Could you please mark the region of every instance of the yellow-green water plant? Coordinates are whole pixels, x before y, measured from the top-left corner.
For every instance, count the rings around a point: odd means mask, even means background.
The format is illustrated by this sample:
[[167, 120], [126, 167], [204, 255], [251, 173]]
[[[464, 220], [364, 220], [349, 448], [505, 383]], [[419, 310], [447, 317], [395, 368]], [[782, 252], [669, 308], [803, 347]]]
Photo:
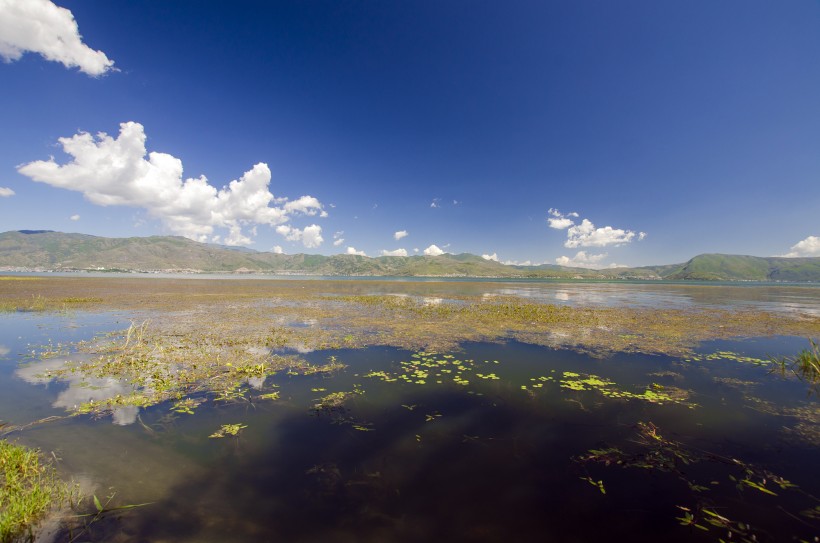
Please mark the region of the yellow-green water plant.
[[61, 480], [51, 462], [44, 460], [40, 452], [5, 440], [0, 440], [0, 542], [7, 543], [22, 540], [33, 540], [35, 527], [49, 512], [70, 501], [77, 489]]
[[220, 429], [215, 432], [208, 437], [211, 438], [221, 438], [229, 436], [237, 437], [242, 430], [248, 426], [240, 423], [234, 423], [232, 424], [223, 424]]

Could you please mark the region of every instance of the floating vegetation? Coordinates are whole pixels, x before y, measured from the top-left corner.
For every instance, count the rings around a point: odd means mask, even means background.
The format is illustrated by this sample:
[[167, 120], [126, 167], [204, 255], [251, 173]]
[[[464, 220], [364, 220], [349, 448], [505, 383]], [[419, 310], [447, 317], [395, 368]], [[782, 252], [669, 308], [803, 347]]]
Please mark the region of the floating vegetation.
[[595, 391], [606, 397], [616, 399], [639, 400], [657, 404], [674, 403], [684, 405], [693, 408], [697, 405], [687, 402], [690, 393], [683, 389], [653, 384], [641, 393], [635, 393], [619, 389], [614, 382], [594, 375], [584, 375], [574, 372], [564, 371], [563, 378], [558, 382], [561, 388], [577, 391]]
[[[38, 377], [45, 382], [52, 379], [78, 382], [77, 386], [100, 387], [96, 383], [105, 384], [112, 394], [88, 392], [92, 398], [69, 407], [73, 413], [99, 415], [129, 408], [143, 408], [172, 400], [171, 411], [189, 415], [205, 401], [203, 394], [210, 395], [213, 401], [222, 403], [248, 400], [247, 383], [255, 380], [261, 386], [266, 378], [281, 372], [288, 372], [297, 375], [329, 374], [345, 367], [333, 355], [325, 365], [312, 365], [297, 357], [271, 354], [269, 350], [249, 346], [247, 340], [236, 339], [228, 343], [214, 343], [207, 337], [200, 339], [158, 336], [148, 321], [133, 325], [121, 333], [78, 345], [80, 356], [67, 357], [61, 365], [52, 365]], [[47, 360], [67, 355], [67, 347], [49, 345], [31, 354]], [[278, 393], [261, 394], [262, 399], [277, 399]]]
[[717, 352], [706, 354], [697, 354], [691, 355], [684, 359], [684, 362], [722, 361], [731, 361], [745, 364], [749, 364], [759, 366], [767, 366], [771, 364], [771, 361], [754, 357], [745, 356], [731, 351], [717, 351]]
[[26, 539], [33, 540], [33, 531], [36, 524], [44, 518], [48, 512], [71, 499], [76, 490], [59, 478], [55, 469], [50, 462], [44, 462], [39, 452], [4, 440], [0, 440], [0, 542], [5, 543]]
[[229, 436], [237, 437], [242, 430], [248, 426], [238, 423], [233, 424], [223, 424], [220, 429], [215, 432], [208, 437], [211, 438], [221, 438]]
[[[513, 296], [484, 297], [485, 287], [459, 285], [464, 294], [430, 297], [428, 284], [369, 281], [367, 290], [389, 290], [392, 294], [360, 294], [361, 284], [348, 281], [192, 281], [183, 279], [75, 278], [51, 277], [28, 281], [0, 281], [0, 308], [13, 311], [18, 308], [60, 312], [70, 305], [93, 311], [113, 309], [129, 312], [135, 319], [142, 315], [154, 317], [152, 338], [162, 343], [187, 340], [222, 345], [252, 339], [271, 349], [309, 350], [362, 347], [378, 344], [410, 349], [449, 350], [466, 341], [498, 341], [510, 338], [543, 346], [578, 348], [594, 353], [609, 353], [617, 351], [691, 355], [691, 348], [703, 340], [772, 334], [816, 337], [820, 332], [820, 319], [795, 314], [745, 310], [576, 307], [539, 303]], [[443, 298], [441, 303], [429, 304], [424, 298]], [[300, 328], [287, 323], [312, 323]]]

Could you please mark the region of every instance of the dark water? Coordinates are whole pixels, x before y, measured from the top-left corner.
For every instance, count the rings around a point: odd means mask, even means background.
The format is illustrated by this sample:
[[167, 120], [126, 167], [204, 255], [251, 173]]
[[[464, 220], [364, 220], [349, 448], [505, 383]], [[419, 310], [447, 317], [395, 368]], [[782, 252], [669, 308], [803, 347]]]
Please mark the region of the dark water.
[[[758, 363], [772, 355], [791, 355], [808, 346], [805, 338], [773, 337], [705, 343], [693, 360], [624, 353], [605, 358], [517, 343], [463, 345], [459, 352], [427, 355], [388, 348], [308, 353], [303, 356], [319, 365], [334, 355], [348, 368], [331, 376], [277, 374], [247, 390], [250, 401], [202, 404], [194, 415], [174, 414], [166, 404], [95, 420], [83, 416], [42, 424], [8, 437], [55, 453], [61, 470], [101, 497], [116, 493], [110, 505], [152, 503], [90, 524], [81, 541], [716, 541], [736, 529], [730, 540], [809, 541], [819, 533], [817, 516], [805, 513], [820, 504], [819, 417], [817, 401], [799, 379], [782, 379]], [[111, 315], [53, 317], [9, 315], [0, 318], [0, 419], [17, 425], [64, 412], [69, 404], [122, 385], [117, 383], [37, 381], [47, 360], [19, 367], [34, 344], [75, 341], [124, 326]], [[701, 529], [682, 525], [682, 508], [708, 510], [729, 522], [721, 528], [708, 524], [709, 513], [696, 513]], [[620, 449], [619, 462], [580, 461], [590, 450]], [[313, 408], [327, 393], [356, 391], [340, 407]], [[208, 438], [221, 424], [246, 424], [237, 437]], [[574, 391], [572, 383], [591, 378], [607, 384]], [[274, 402], [257, 398], [275, 385], [282, 396]], [[67, 542], [68, 535], [59, 531], [52, 537]], [[780, 488], [784, 478], [798, 487]], [[674, 399], [658, 400], [646, 391]], [[618, 398], [605, 391], [633, 395]]]

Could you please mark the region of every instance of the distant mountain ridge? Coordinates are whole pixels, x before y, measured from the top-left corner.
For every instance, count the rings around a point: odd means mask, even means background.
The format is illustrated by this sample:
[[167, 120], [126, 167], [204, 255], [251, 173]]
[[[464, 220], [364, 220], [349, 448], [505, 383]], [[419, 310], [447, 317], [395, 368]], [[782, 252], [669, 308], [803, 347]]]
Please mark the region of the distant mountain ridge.
[[517, 278], [593, 278], [750, 281], [820, 282], [820, 258], [794, 258], [709, 254], [699, 255], [682, 264], [594, 270], [553, 265], [527, 266], [509, 266], [471, 254], [446, 254], [438, 256], [378, 257], [373, 258], [354, 255], [335, 255], [331, 256], [300, 254], [289, 255], [199, 243], [183, 237], [165, 236], [114, 238], [40, 230], [20, 230], [0, 234], [0, 269], [65, 271], [76, 270], [196, 272], [297, 274], [339, 276], [451, 276]]

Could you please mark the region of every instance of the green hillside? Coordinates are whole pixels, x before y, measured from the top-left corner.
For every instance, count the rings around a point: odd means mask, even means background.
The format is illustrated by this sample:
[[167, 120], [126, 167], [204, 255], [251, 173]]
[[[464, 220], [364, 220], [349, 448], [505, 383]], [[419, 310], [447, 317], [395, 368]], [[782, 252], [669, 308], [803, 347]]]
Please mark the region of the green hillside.
[[564, 278], [760, 281], [820, 282], [820, 258], [800, 258], [762, 257], [714, 254], [699, 255], [682, 264], [596, 270], [549, 265], [529, 266], [508, 266], [467, 253], [453, 255], [396, 257], [392, 256], [373, 258], [355, 255], [285, 255], [199, 243], [186, 238], [166, 236], [112, 238], [45, 231], [14, 231], [0, 234], [0, 268], [35, 270], [96, 270], [234, 272], [325, 275], [334, 276], [460, 276], [514, 278]]

